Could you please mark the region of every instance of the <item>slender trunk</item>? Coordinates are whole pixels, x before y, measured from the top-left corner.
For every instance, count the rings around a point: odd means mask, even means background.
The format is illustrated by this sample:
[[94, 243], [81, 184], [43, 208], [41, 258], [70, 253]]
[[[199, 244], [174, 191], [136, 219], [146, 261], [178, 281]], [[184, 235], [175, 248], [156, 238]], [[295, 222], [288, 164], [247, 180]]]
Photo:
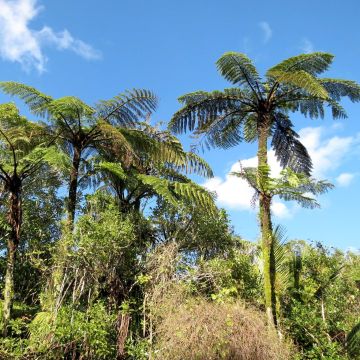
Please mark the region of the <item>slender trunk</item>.
[[69, 247], [72, 242], [72, 235], [74, 226], [75, 214], [77, 202], [77, 197], [78, 179], [81, 156], [81, 147], [77, 146], [74, 146], [74, 150], [70, 174], [67, 209], [67, 225], [65, 230], [62, 235], [62, 239], [57, 243], [56, 252], [54, 256], [56, 266], [53, 270], [51, 276], [51, 281], [47, 291], [46, 301], [43, 301], [43, 308], [52, 311], [56, 318], [58, 308], [61, 304], [62, 294], [64, 290], [64, 273], [66, 268], [67, 256]]
[[74, 224], [75, 217], [75, 213], [77, 201], [78, 176], [79, 172], [80, 163], [81, 155], [81, 149], [78, 147], [74, 147], [74, 151], [71, 171], [70, 176], [69, 190], [68, 197], [68, 210], [67, 208], [68, 216], [68, 223], [70, 228], [72, 229]]
[[267, 141], [269, 129], [269, 126], [265, 118], [259, 129], [258, 150], [257, 157], [258, 155], [258, 187], [260, 191], [259, 202], [259, 213], [262, 242], [262, 254], [264, 266], [264, 285], [265, 305], [269, 323], [277, 326], [276, 305], [275, 280], [276, 273], [274, 250], [271, 216], [271, 196], [266, 193], [266, 190], [263, 190], [263, 184], [266, 184], [269, 176], [267, 170], [268, 163], [267, 154]]
[[6, 269], [4, 293], [3, 314], [3, 336], [7, 336], [8, 332], [8, 326], [11, 316], [14, 294], [14, 269], [16, 258], [16, 253], [20, 240], [20, 235], [22, 220], [21, 186], [21, 180], [14, 174], [10, 188], [8, 222], [10, 226], [10, 233], [7, 244], [7, 265]]

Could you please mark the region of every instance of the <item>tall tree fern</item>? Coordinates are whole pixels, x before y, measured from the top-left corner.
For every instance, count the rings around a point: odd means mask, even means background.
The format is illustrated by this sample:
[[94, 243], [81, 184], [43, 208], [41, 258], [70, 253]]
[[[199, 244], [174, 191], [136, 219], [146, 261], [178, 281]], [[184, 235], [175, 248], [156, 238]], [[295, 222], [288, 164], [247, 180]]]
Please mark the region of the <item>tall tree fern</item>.
[[[243, 141], [250, 142], [256, 141], [258, 145], [258, 169], [266, 169], [268, 165], [267, 153], [269, 140], [282, 167], [288, 167], [295, 172], [310, 175], [312, 167], [312, 162], [306, 149], [299, 140], [299, 136], [294, 130], [290, 117], [290, 113], [298, 111], [305, 116], [312, 118], [324, 118], [325, 108], [329, 108], [334, 118], [346, 118], [346, 113], [339, 102], [343, 96], [354, 102], [360, 101], [360, 87], [356, 82], [348, 80], [322, 78], [318, 76], [328, 69], [334, 59], [331, 54], [320, 52], [299, 55], [288, 59], [269, 69], [263, 79], [249, 58], [244, 54], [233, 52], [227, 52], [216, 63], [221, 75], [236, 87], [212, 92], [199, 91], [180, 96], [179, 101], [185, 106], [173, 115], [169, 128], [175, 133], [182, 133], [188, 130], [193, 131], [204, 146], [228, 148], [236, 145]], [[271, 264], [272, 232], [270, 202], [266, 194], [259, 194], [260, 216], [263, 255], [265, 263], [265, 290], [266, 306], [270, 321], [276, 322], [276, 316], [272, 310], [272, 285], [274, 276]], [[258, 187], [267, 182], [268, 171], [259, 171], [256, 175], [256, 182]]]

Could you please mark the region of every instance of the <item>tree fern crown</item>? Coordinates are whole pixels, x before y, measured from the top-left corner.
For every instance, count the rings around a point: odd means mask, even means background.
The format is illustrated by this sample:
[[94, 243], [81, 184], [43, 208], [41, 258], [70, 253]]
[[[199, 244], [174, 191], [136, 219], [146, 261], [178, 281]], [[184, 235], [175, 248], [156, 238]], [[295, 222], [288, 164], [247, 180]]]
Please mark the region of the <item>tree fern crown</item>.
[[288, 113], [298, 111], [306, 117], [315, 118], [323, 118], [327, 107], [334, 118], [346, 118], [347, 114], [339, 102], [344, 97], [348, 97], [351, 101], [356, 102], [360, 100], [360, 87], [356, 82], [347, 80], [324, 78], [318, 76], [328, 70], [333, 60], [333, 55], [322, 52], [316, 52], [292, 57], [270, 68], [262, 79], [252, 61], [244, 54], [233, 52], [227, 52], [220, 57], [216, 64], [218, 70], [222, 76], [237, 87], [213, 92], [198, 91], [183, 95], [179, 99], [183, 106], [172, 118], [169, 125], [170, 130], [176, 133], [192, 131], [202, 146], [228, 148], [236, 145], [243, 141], [252, 142], [259, 137], [259, 129], [266, 128], [267, 137], [272, 137], [271, 144], [282, 167], [290, 167], [292, 170], [310, 175], [312, 164], [308, 153], [299, 140], [299, 136], [294, 130]]

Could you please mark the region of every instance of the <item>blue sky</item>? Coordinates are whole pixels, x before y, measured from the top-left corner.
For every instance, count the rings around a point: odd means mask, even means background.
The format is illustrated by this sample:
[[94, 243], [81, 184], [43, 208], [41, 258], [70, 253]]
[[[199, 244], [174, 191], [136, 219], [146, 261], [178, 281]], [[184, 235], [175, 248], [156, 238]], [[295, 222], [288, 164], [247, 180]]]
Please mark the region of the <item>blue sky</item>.
[[[154, 90], [160, 98], [160, 106], [153, 118], [153, 122], [162, 121], [167, 122], [179, 107], [177, 96], [199, 89], [208, 90], [220, 89], [230, 86], [217, 73], [214, 63], [226, 50], [244, 52], [253, 59], [260, 72], [286, 58], [303, 52], [326, 51], [335, 54], [335, 61], [327, 76], [346, 78], [360, 82], [359, 56], [360, 52], [358, 17], [360, 2], [356, 0], [339, 1], [300, 1], [178, 0], [116, 0], [110, 1], [80, 0], [72, 1], [0, 0], [0, 79], [18, 81], [31, 85], [55, 97], [74, 94], [91, 104], [101, 99], [107, 99], [128, 88], [148, 88]], [[310, 120], [295, 114], [292, 119], [314, 159], [314, 175], [332, 181], [337, 188], [319, 199], [323, 207], [318, 210], [303, 210], [292, 204], [274, 203], [274, 222], [285, 225], [289, 238], [299, 238], [323, 242], [328, 245], [344, 248], [360, 248], [357, 228], [360, 185], [360, 105], [344, 101], [349, 116], [347, 120], [335, 121], [328, 116], [323, 120]], [[254, 146], [243, 144], [228, 151], [212, 150], [202, 154], [214, 169], [216, 178], [209, 181], [199, 179], [199, 182], [218, 192], [218, 204], [228, 209], [237, 233], [251, 240], [258, 238], [256, 211], [249, 206], [249, 191], [243, 184], [227, 176], [238, 160], [252, 164], [256, 151]], [[10, 101], [6, 96], [0, 95], [0, 102]], [[190, 144], [188, 137], [182, 137], [186, 146]]]

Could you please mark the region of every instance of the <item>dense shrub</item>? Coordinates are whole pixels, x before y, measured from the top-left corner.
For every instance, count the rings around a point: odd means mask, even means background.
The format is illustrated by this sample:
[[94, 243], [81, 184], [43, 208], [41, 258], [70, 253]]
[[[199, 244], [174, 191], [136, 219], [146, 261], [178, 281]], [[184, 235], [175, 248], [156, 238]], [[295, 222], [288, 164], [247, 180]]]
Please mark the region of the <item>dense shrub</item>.
[[157, 327], [157, 349], [155, 353], [156, 359], [187, 360], [216, 360], [220, 359], [229, 360], [275, 360], [290, 359], [289, 345], [285, 342], [280, 340], [275, 332], [268, 327], [264, 317], [254, 310], [247, 308], [240, 302], [219, 304], [200, 299], [186, 301], [180, 306], [168, 307], [168, 312], [164, 314]]

